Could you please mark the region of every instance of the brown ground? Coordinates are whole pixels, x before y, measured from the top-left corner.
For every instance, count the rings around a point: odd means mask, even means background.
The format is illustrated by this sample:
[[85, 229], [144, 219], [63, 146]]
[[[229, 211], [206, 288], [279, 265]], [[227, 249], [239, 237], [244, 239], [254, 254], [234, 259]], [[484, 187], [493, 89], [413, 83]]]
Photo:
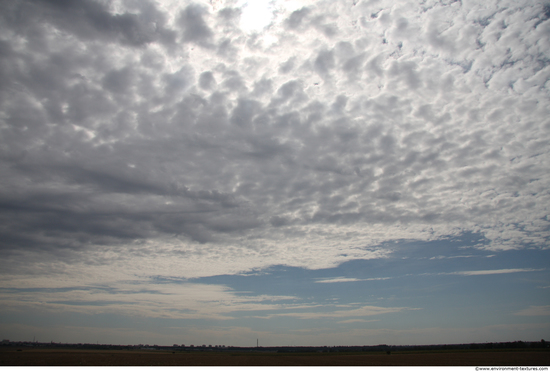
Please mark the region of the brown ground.
[[0, 366], [354, 366], [518, 366], [550, 366], [550, 352], [509, 350], [491, 351], [466, 351], [462, 350], [441, 352], [442, 351], [424, 352], [395, 352], [389, 355], [384, 353], [303, 353], [303, 354], [207, 352], [175, 352], [135, 350], [128, 351], [114, 350], [52, 350], [23, 348], [18, 351], [14, 348], [0, 350]]

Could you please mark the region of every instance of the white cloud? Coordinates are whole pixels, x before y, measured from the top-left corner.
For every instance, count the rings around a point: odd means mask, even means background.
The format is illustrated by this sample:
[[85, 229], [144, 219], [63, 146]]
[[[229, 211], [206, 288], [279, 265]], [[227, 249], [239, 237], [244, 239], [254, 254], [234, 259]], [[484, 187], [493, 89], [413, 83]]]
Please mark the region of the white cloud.
[[315, 283], [334, 283], [347, 282], [351, 282], [362, 281], [363, 279], [352, 278], [338, 277], [339, 278], [322, 279], [316, 280]]
[[383, 280], [392, 279], [388, 277], [380, 278], [372, 278], [360, 279], [356, 278], [336, 277], [338, 278], [319, 279], [314, 282], [317, 283], [336, 283], [347, 282], [366, 281], [379, 280]]
[[[44, 312], [76, 312], [95, 315], [100, 313], [119, 314], [126, 316], [174, 319], [214, 319], [221, 320], [234, 319], [229, 313], [240, 311], [248, 312], [298, 309], [315, 307], [315, 305], [293, 302], [300, 299], [294, 296], [273, 296], [236, 293], [230, 288], [220, 285], [211, 285], [180, 282], [158, 282], [145, 279], [143, 280], [107, 281], [103, 283], [90, 283], [85, 284], [67, 283], [63, 286], [52, 282], [42, 282], [50, 285], [32, 287], [14, 286], [3, 290], [0, 297], [4, 310], [16, 311], [24, 309]], [[15, 284], [12, 280], [11, 285]]]
[[379, 320], [374, 320], [356, 319], [350, 319], [348, 320], [339, 321], [336, 323], [340, 324], [357, 323], [374, 322]]
[[450, 275], [462, 275], [466, 276], [481, 275], [508, 274], [510, 273], [527, 272], [540, 271], [544, 271], [544, 269], [538, 269], [527, 268], [523, 269], [506, 269], [486, 270], [464, 271], [455, 272], [451, 273], [447, 273]]
[[309, 319], [332, 318], [355, 317], [365, 317], [411, 310], [421, 310], [417, 308], [398, 308], [370, 306], [364, 306], [354, 309], [345, 310], [310, 312], [289, 313], [283, 312], [271, 315], [273, 316], [294, 317], [300, 319]]

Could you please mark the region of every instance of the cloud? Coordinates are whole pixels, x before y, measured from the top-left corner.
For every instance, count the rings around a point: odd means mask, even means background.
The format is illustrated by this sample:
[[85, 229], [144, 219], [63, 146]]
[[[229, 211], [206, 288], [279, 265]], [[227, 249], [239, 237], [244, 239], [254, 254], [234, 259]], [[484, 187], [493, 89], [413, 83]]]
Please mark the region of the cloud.
[[[450, 256], [445, 256], [439, 255], [441, 256], [435, 256], [430, 258], [430, 260], [443, 259], [448, 259], [461, 258], [465, 258], [476, 257], [472, 255], [468, 255]], [[487, 257], [489, 257], [488, 255]]]
[[341, 324], [355, 323], [359, 323], [372, 322], [376, 321], [378, 320], [373, 320], [355, 319], [350, 319], [348, 320], [339, 321], [336, 323]]
[[522, 310], [518, 312], [514, 313], [514, 315], [527, 316], [549, 316], [550, 314], [550, 306], [530, 306], [529, 308]]
[[293, 303], [297, 298], [293, 296], [275, 296], [235, 293], [225, 286], [188, 283], [155, 282], [150, 280], [128, 281], [121, 283], [100, 284], [93, 286], [17, 288], [0, 288], [0, 298], [6, 310], [19, 311], [39, 310], [45, 312], [78, 312], [88, 314], [111, 313], [125, 316], [156, 317], [168, 319], [214, 319], [223, 320], [234, 319], [230, 314], [236, 312], [249, 312], [297, 309], [312, 307], [313, 306]]
[[449, 275], [461, 275], [468, 276], [483, 275], [506, 274], [513, 273], [524, 272], [543, 271], [545, 269], [537, 269], [527, 268], [525, 269], [507, 269], [487, 270], [465, 271], [456, 272], [452, 273], [449, 273]]
[[[531, 17], [537, 8], [514, 8], [508, 16], [494, 4], [495, 18], [480, 23], [475, 8], [466, 8], [459, 27], [448, 27], [438, 20], [459, 12], [454, 6], [437, 6], [416, 18], [406, 16], [419, 11], [410, 3], [380, 12], [367, 4], [360, 5], [367, 14], [379, 14], [359, 29], [341, 24], [351, 14], [338, 3], [326, 9], [311, 7], [289, 11], [287, 21], [271, 26], [278, 39], [271, 47], [245, 44], [237, 29], [231, 28], [225, 39], [245, 63], [218, 60], [213, 49], [225, 43], [218, 33], [213, 12], [196, 4], [183, 4], [174, 17], [167, 16], [164, 6], [142, 2], [116, 11], [98, 2], [84, 2], [69, 6], [47, 1], [33, 9], [25, 2], [5, 7], [5, 35], [14, 35], [3, 40], [6, 87], [15, 91], [2, 102], [5, 163], [11, 174], [1, 197], [6, 202], [4, 239], [30, 246], [81, 246], [111, 236], [111, 244], [126, 244], [133, 240], [175, 236], [200, 243], [230, 241], [239, 233], [276, 242], [283, 227], [285, 236], [323, 233], [337, 240], [348, 225], [363, 233], [355, 244], [375, 246], [377, 226], [393, 227], [382, 239], [413, 236], [420, 240], [429, 225], [441, 236], [453, 231], [481, 229], [491, 240], [490, 249], [515, 249], [520, 241], [539, 246], [547, 243], [544, 203], [546, 130], [544, 98], [531, 91], [521, 96], [507, 85], [491, 85], [478, 61], [467, 72], [458, 65], [461, 61], [504, 58], [506, 50], [474, 47], [476, 38], [484, 40], [498, 30], [521, 62], [499, 66], [498, 71], [517, 71], [523, 82], [542, 87], [544, 70], [535, 61], [543, 52], [535, 41], [546, 22], [520, 33], [527, 46], [514, 42], [515, 19]], [[300, 28], [308, 22], [330, 24], [328, 13], [338, 14], [339, 39], [310, 44], [311, 35]], [[176, 57], [161, 36], [180, 34], [183, 41], [204, 46], [193, 51], [190, 44]], [[415, 55], [407, 44], [429, 39], [438, 54]], [[37, 43], [35, 27], [43, 27], [44, 48], [29, 49], [17, 40]], [[157, 22], [151, 37], [138, 36], [148, 22]], [[26, 21], [16, 28], [12, 17], [22, 10]], [[90, 55], [94, 39], [104, 43], [104, 48]], [[200, 197], [211, 193], [222, 195], [231, 202]], [[444, 45], [452, 44], [457, 39], [452, 58]], [[377, 37], [387, 29], [386, 43]], [[53, 204], [64, 197], [75, 202]], [[498, 216], [498, 220], [489, 224], [486, 216]], [[289, 44], [300, 46], [295, 52], [289, 52]], [[509, 24], [507, 28], [498, 27], [500, 20]], [[370, 39], [359, 36], [368, 29]], [[20, 218], [14, 219], [15, 207]]]
[[[166, 15], [156, 8], [154, 4], [146, 1], [140, 3], [136, 13], [128, 12], [113, 14], [112, 9], [99, 2], [86, 0], [75, 3], [64, 1], [45, 0], [37, 2], [22, 2], [8, 6], [11, 11], [8, 15], [13, 15], [13, 11], [19, 11], [20, 29], [28, 31], [42, 27], [42, 23], [32, 23], [33, 18], [37, 17], [55, 27], [84, 39], [100, 39], [105, 42], [116, 41], [133, 46], [138, 46], [153, 42], [159, 42], [173, 45], [175, 39], [173, 31], [165, 28], [166, 20]], [[8, 16], [6, 20], [12, 22], [16, 20]]]
[[408, 308], [387, 308], [372, 306], [363, 306], [358, 308], [347, 310], [340, 310], [324, 312], [296, 313], [280, 313], [276, 316], [293, 317], [300, 319], [309, 319], [332, 318], [353, 317], [357, 317], [359, 316], [364, 317], [399, 312], [407, 310], [418, 310], [420, 309]]
[[308, 15], [311, 11], [306, 7], [293, 11], [290, 15], [286, 21], [287, 25], [290, 29], [298, 29], [301, 25], [304, 20]]
[[339, 278], [322, 279], [316, 280], [315, 283], [340, 283], [347, 282], [366, 281], [379, 280], [383, 280], [392, 279], [388, 277], [382, 278], [371, 278], [363, 279], [353, 278], [337, 277]]
[[321, 279], [314, 281], [317, 283], [329, 283], [348, 282], [352, 282], [361, 281], [365, 279], [350, 278], [340, 277], [339, 278]]
[[198, 5], [194, 4], [190, 4], [181, 12], [178, 19], [178, 23], [182, 30], [183, 36], [183, 40], [188, 42], [205, 43], [213, 36], [213, 32], [208, 26], [203, 18], [206, 12], [206, 10]]

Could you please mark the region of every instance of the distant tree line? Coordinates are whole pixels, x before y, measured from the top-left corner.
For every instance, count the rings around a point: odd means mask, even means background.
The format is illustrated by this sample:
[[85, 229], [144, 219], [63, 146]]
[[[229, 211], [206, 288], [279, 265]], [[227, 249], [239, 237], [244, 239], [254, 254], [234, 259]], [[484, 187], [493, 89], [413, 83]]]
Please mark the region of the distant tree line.
[[328, 352], [385, 352], [389, 354], [393, 351], [445, 350], [452, 350], [465, 349], [470, 350], [493, 349], [545, 349], [550, 351], [550, 344], [543, 339], [539, 341], [531, 342], [522, 341], [457, 344], [419, 345], [389, 345], [383, 344], [371, 346], [324, 346], [320, 347], [304, 346], [249, 347], [240, 347], [220, 345], [181, 345], [175, 344], [171, 346], [147, 345], [142, 344], [136, 345], [124, 345], [79, 343], [77, 344], [48, 342], [50, 343], [21, 341], [11, 341], [3, 339], [1, 343], [0, 347], [54, 348], [78, 349], [113, 350], [158, 350], [188, 352], [195, 351], [206, 352], [213, 351], [252, 352], [272, 352], [293, 353], [298, 352], [302, 353], [315, 352], [319, 353]]

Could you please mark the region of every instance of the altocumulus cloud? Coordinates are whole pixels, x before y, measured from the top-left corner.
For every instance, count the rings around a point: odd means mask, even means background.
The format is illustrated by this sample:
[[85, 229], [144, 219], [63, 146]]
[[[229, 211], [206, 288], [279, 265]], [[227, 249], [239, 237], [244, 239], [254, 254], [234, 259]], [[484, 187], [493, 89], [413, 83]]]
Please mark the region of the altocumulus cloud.
[[[248, 8], [238, 1], [19, 1], [0, 4], [0, 215], [1, 283], [4, 301], [14, 309], [46, 302], [44, 288], [85, 288], [50, 294], [52, 307], [74, 312], [77, 301], [98, 301], [102, 309], [151, 316], [161, 306], [167, 317], [178, 318], [173, 308], [187, 308], [181, 318], [232, 318], [232, 312], [315, 306], [292, 295], [276, 297], [256, 294], [245, 297], [222, 285], [206, 289], [186, 279], [247, 273], [281, 264], [313, 270], [332, 268], [352, 260], [380, 260], [392, 255], [387, 241], [434, 241], [473, 232], [481, 237], [475, 249], [495, 251], [549, 248], [550, 135], [550, 6], [542, 1], [346, 1], [276, 2], [270, 5], [263, 25], [244, 26]], [[333, 317], [377, 315], [420, 308], [412, 306], [370, 307], [363, 303], [353, 310], [332, 312]], [[451, 268], [450, 273], [461, 276], [532, 272], [509, 264], [502, 267]], [[320, 284], [391, 282], [389, 276], [354, 278], [338, 272]], [[286, 313], [287, 317], [316, 318], [326, 313]], [[538, 306], [517, 314], [547, 313], [547, 306]], [[157, 276], [179, 278], [180, 284], [157, 282]], [[188, 304], [173, 298], [189, 298]]]

